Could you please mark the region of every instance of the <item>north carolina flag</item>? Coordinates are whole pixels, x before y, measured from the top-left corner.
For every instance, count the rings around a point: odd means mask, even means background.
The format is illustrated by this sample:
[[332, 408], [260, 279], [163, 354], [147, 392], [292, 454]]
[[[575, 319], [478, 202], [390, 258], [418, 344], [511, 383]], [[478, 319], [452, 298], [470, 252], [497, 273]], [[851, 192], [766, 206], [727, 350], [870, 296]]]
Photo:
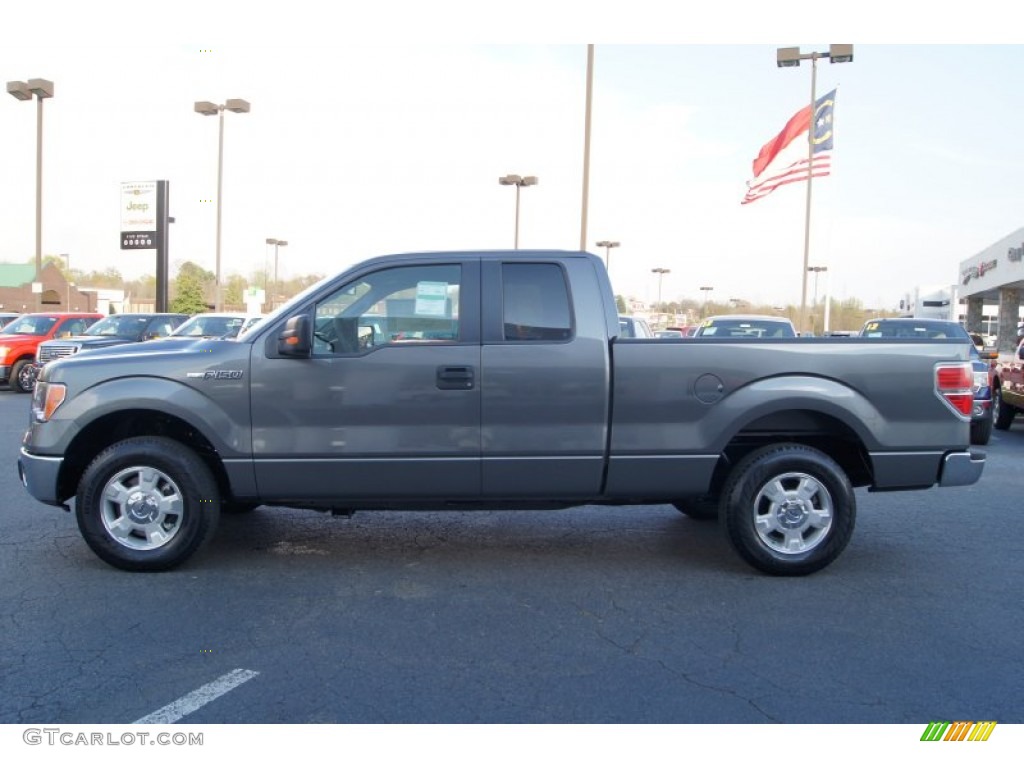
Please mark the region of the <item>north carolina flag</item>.
[[[807, 181], [808, 177], [808, 147], [806, 141], [795, 141], [804, 136], [812, 129], [812, 111], [809, 105], [796, 113], [777, 136], [763, 146], [753, 164], [754, 180], [747, 182], [748, 190], [740, 204], [747, 204], [763, 198], [779, 187], [790, 183]], [[833, 90], [815, 101], [813, 113], [813, 153], [810, 159], [810, 176], [817, 177], [829, 175], [831, 167], [831, 153], [834, 135], [833, 124], [834, 105], [837, 91]]]

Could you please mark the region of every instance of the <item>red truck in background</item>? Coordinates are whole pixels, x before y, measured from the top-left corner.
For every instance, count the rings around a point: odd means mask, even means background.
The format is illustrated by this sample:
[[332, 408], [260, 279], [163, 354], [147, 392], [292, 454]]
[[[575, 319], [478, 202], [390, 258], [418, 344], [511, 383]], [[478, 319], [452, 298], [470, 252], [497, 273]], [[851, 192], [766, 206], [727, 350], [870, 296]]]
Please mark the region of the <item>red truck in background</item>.
[[38, 345], [47, 340], [82, 334], [86, 329], [105, 316], [99, 313], [29, 313], [21, 316], [4, 327], [4, 332], [0, 337], [0, 384], [8, 384], [13, 391], [24, 393], [31, 391], [34, 383], [31, 366], [34, 362]]
[[1017, 414], [1024, 411], [1024, 340], [1021, 340], [1013, 353], [999, 355], [992, 368], [993, 406], [994, 427], [999, 430], [1009, 430]]

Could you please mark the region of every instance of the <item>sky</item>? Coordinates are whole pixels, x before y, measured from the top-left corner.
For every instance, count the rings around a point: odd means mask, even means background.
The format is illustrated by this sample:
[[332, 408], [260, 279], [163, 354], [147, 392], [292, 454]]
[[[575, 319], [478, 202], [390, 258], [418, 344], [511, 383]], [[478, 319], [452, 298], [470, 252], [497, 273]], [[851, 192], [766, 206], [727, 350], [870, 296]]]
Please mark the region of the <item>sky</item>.
[[[367, 257], [394, 252], [512, 248], [515, 234], [515, 189], [497, 184], [503, 174], [536, 175], [540, 183], [521, 190], [519, 236], [521, 248], [580, 249], [588, 42], [595, 44], [586, 249], [604, 256], [601, 239], [621, 242], [610, 255], [614, 291], [648, 302], [657, 299], [659, 268], [663, 300], [712, 298], [782, 306], [801, 303], [807, 185], [795, 184], [751, 205], [740, 206], [755, 155], [810, 98], [811, 67], [777, 68], [777, 47], [825, 52], [836, 41], [854, 44], [854, 62], [817, 64], [816, 94], [836, 88], [834, 171], [813, 184], [809, 265], [828, 267], [806, 288], [884, 311], [917, 286], [956, 283], [959, 264], [1024, 225], [1024, 100], [1017, 95], [1024, 72], [1024, 45], [1008, 45], [1012, 5], [973, 3], [969, 19], [960, 4], [906, 3], [903, 17], [880, 3], [836, 4], [807, 23], [793, 23], [807, 12], [798, 3], [720, 4], [693, 17], [681, 6], [664, 3], [525, 3], [493, 7], [451, 0], [431, 4], [379, 3], [370, 11], [295, 2], [273, 12], [249, 9], [241, 19], [211, 4], [184, 2], [174, 7], [101, 2], [87, 5], [39, 2], [32, 12], [56, 20], [45, 32], [27, 25], [0, 45], [2, 80], [53, 80], [56, 97], [44, 101], [43, 254], [66, 254], [75, 270], [117, 269], [128, 279], [154, 273], [156, 252], [119, 250], [121, 182], [168, 180], [170, 191], [172, 273], [185, 260], [215, 270], [218, 118], [196, 114], [194, 101], [248, 100], [251, 113], [224, 115], [222, 275], [274, 269], [269, 237], [289, 242], [278, 251], [280, 277], [335, 273]], [[25, 262], [35, 254], [35, 102], [0, 101], [0, 262]]]

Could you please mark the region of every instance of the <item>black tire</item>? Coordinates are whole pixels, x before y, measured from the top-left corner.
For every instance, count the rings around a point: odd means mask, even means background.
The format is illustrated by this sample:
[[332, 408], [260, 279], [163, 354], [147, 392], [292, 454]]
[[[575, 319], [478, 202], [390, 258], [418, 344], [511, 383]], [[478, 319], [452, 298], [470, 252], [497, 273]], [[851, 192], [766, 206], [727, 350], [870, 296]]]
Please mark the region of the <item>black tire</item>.
[[684, 499], [674, 503], [673, 506], [681, 513], [695, 520], [705, 521], [716, 520], [719, 516], [719, 497], [705, 496]]
[[79, 528], [88, 545], [101, 559], [118, 568], [130, 571], [159, 571], [174, 568], [192, 556], [213, 534], [219, 518], [220, 501], [218, 488], [210, 469], [192, 450], [177, 441], [161, 437], [138, 437], [124, 440], [104, 450], [87, 468], [80, 481], [76, 498], [76, 516]]
[[991, 409], [984, 419], [978, 420], [972, 420], [970, 427], [970, 443], [974, 445], [988, 445], [992, 434], [994, 413]]
[[747, 563], [770, 575], [796, 576], [809, 574], [824, 568], [838, 557], [850, 541], [856, 519], [856, 499], [848, 477], [837, 463], [820, 451], [805, 445], [792, 443], [766, 446], [752, 452], [739, 462], [730, 474], [723, 490], [720, 522], [732, 546]]
[[20, 393], [27, 393], [33, 391], [35, 380], [34, 369], [34, 365], [31, 360], [22, 358], [15, 362], [11, 369], [9, 379], [10, 390]]
[[1001, 386], [999, 382], [994, 382], [993, 387], [993, 402], [992, 404], [994, 428], [1003, 431], [1010, 429], [1016, 415], [1016, 409], [1003, 401], [1001, 394]]

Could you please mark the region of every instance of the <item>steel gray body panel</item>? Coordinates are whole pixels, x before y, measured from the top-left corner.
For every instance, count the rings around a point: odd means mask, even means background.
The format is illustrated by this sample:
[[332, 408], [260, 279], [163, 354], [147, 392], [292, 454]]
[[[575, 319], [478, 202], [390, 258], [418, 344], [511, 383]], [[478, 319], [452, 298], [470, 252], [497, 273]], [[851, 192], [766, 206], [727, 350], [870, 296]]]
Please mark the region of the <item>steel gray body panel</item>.
[[926, 452], [871, 452], [870, 457], [873, 468], [873, 479], [872, 490], [894, 490], [902, 488], [919, 488], [933, 485], [938, 483], [945, 451], [939, 450]]
[[[589, 260], [573, 259], [563, 264], [570, 289], [570, 301], [576, 309], [572, 338], [567, 341], [511, 343], [502, 341], [501, 303], [492, 303], [484, 308], [483, 346], [481, 360], [481, 412], [482, 496], [489, 498], [595, 498], [602, 492], [610, 410], [610, 353], [604, 313], [594, 311], [602, 294], [598, 274]], [[482, 295], [501, 295], [499, 263], [484, 265]]]
[[[47, 381], [65, 383], [68, 387], [68, 397], [48, 423], [31, 423], [29, 442], [33, 454], [60, 455], [67, 450], [70, 440], [91, 423], [102, 417], [131, 410], [150, 410], [175, 416], [202, 432], [222, 457], [227, 459], [251, 456], [248, 363], [250, 347], [229, 341], [207, 340], [176, 351], [154, 351], [137, 360], [133, 356], [124, 375], [111, 377], [118, 360], [100, 352], [53, 361], [45, 367], [43, 375]], [[186, 374], [218, 370], [246, 371], [239, 379], [215, 379], [191, 378]], [[118, 345], [111, 350], [124, 349]]]
[[711, 483], [711, 478], [720, 456], [715, 455], [661, 455], [613, 456], [609, 461], [606, 493], [612, 498], [632, 498], [677, 500], [706, 493]]
[[[940, 361], [967, 361], [967, 344], [926, 343], [906, 345], [855, 339], [815, 344], [816, 339], [762, 340], [754, 343], [704, 339], [619, 342], [613, 344], [614, 382], [611, 458], [632, 454], [676, 454], [720, 452], [739, 431], [758, 419], [780, 411], [810, 411], [832, 417], [849, 426], [869, 451], [966, 448], [969, 444], [969, 419], [952, 416], [946, 403], [933, 393], [933, 367]], [[695, 382], [705, 374], [715, 374], [723, 383], [721, 399], [710, 405], [694, 396]]]
[[44, 503], [52, 505], [60, 505], [62, 500], [58, 499], [56, 491], [58, 478], [63, 461], [62, 457], [42, 456], [34, 455], [22, 448], [18, 460], [19, 476], [31, 496]]
[[972, 449], [971, 451], [950, 453], [944, 459], [939, 483], [942, 487], [970, 485], [976, 483], [980, 478], [984, 469], [986, 453], [982, 451]]

